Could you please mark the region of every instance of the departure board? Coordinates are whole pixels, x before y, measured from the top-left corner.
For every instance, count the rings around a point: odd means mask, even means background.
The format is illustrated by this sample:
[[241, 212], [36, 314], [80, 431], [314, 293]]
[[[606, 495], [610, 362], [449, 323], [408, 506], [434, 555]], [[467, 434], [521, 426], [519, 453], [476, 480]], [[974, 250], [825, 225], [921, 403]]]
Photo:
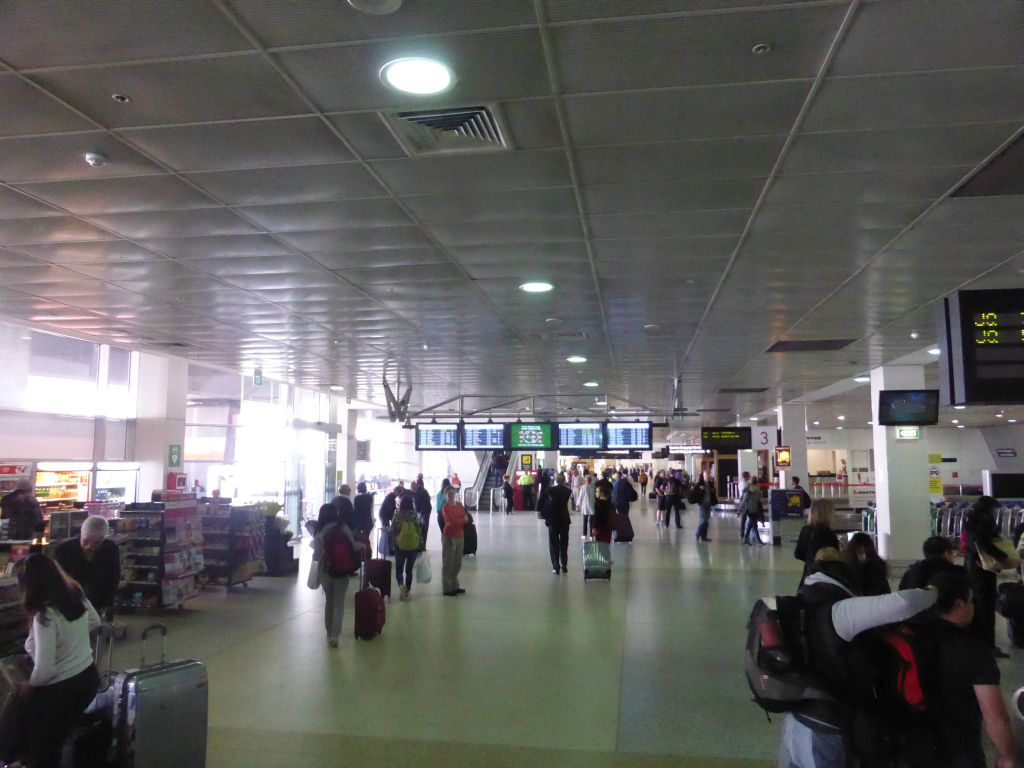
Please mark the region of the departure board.
[[940, 383], [943, 401], [949, 404], [979, 405], [986, 404], [1016, 404], [1024, 402], [1024, 289], [992, 289], [991, 290], [959, 291], [943, 300], [939, 315]]
[[605, 447], [610, 450], [652, 450], [652, 422], [609, 422], [606, 426], [606, 440]]
[[725, 451], [748, 450], [752, 445], [752, 433], [750, 427], [701, 427], [701, 447], [706, 450]]
[[416, 450], [427, 451], [459, 451], [459, 425], [455, 423], [416, 424]]
[[551, 450], [555, 449], [553, 430], [553, 425], [549, 423], [521, 423], [517, 422], [509, 425], [510, 449], [515, 450]]
[[476, 424], [463, 424], [462, 436], [462, 449], [467, 450], [505, 450], [505, 425], [492, 423]]
[[564, 453], [573, 449], [590, 451], [603, 449], [604, 432], [602, 423], [574, 423], [559, 423], [559, 450]]

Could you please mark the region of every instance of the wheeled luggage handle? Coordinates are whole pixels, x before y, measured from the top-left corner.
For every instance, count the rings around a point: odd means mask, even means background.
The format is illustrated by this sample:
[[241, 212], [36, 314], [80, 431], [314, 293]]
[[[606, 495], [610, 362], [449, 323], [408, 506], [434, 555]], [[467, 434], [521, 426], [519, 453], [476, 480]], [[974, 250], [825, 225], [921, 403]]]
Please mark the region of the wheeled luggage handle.
[[146, 667], [145, 654], [146, 642], [148, 634], [152, 631], [159, 631], [161, 640], [160, 663], [166, 663], [166, 644], [167, 626], [162, 623], [155, 623], [142, 631], [141, 636], [141, 649], [140, 667]]
[[[106, 690], [112, 678], [112, 658], [115, 635], [113, 626], [109, 623], [101, 623], [96, 630], [96, 645], [94, 655], [94, 662], [98, 671], [103, 670], [100, 674], [100, 691]], [[102, 662], [102, 647], [106, 645], [106, 661], [105, 668]]]

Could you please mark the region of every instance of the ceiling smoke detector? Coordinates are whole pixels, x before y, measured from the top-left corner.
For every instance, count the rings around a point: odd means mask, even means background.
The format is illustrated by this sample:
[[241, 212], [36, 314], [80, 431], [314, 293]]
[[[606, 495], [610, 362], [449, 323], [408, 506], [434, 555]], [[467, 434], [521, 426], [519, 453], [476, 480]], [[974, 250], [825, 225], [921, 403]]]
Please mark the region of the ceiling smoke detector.
[[751, 50], [753, 54], [758, 56], [768, 54], [771, 50], [771, 46], [767, 43], [758, 43], [753, 46]]
[[356, 10], [369, 15], [387, 15], [395, 12], [401, 7], [403, 0], [348, 0], [348, 4]]
[[107, 160], [106, 156], [100, 153], [94, 152], [86, 152], [84, 157], [87, 164], [93, 167], [100, 167], [106, 164]]
[[118, 93], [114, 93], [110, 95], [114, 101], [120, 104], [128, 104], [131, 100], [129, 96], [124, 94]]

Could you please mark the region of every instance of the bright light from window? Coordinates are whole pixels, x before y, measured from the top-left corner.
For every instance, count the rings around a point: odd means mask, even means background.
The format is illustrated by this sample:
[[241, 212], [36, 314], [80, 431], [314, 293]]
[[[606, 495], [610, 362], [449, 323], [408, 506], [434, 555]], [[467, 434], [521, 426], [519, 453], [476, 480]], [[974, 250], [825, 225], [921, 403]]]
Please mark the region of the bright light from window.
[[436, 60], [420, 57], [409, 57], [394, 60], [385, 64], [380, 73], [381, 79], [388, 85], [402, 92], [420, 95], [427, 95], [441, 93], [451, 88], [455, 81], [455, 76], [447, 66]]

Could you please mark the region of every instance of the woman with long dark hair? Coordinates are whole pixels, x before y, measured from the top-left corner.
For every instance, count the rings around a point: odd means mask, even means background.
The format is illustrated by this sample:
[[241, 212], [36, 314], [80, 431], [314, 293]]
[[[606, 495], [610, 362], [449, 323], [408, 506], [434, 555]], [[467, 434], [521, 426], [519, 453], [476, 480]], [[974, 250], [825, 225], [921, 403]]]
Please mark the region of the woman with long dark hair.
[[974, 615], [969, 631], [990, 647], [997, 658], [1003, 658], [1008, 655], [995, 645], [996, 574], [984, 569], [979, 551], [984, 551], [998, 560], [1003, 560], [1006, 556], [992, 543], [999, 535], [999, 529], [995, 519], [1000, 503], [992, 496], [980, 496], [968, 513], [964, 525], [964, 532], [966, 552], [964, 564], [969, 573], [974, 605]]
[[30, 634], [24, 646], [35, 664], [30, 679], [18, 687], [23, 699], [23, 729], [25, 761], [32, 768], [59, 768], [63, 744], [77, 720], [95, 696], [98, 688], [99, 677], [93, 661], [90, 633], [100, 625], [99, 615], [86, 598], [81, 587], [64, 572], [57, 563], [44, 554], [36, 553], [26, 558], [18, 573], [23, 608], [30, 622]]
[[846, 548], [843, 552], [843, 559], [854, 576], [856, 585], [863, 596], [874, 596], [887, 594], [891, 593], [891, 586], [888, 581], [888, 566], [885, 560], [878, 555], [872, 536], [864, 532], [859, 532], [851, 536]]

